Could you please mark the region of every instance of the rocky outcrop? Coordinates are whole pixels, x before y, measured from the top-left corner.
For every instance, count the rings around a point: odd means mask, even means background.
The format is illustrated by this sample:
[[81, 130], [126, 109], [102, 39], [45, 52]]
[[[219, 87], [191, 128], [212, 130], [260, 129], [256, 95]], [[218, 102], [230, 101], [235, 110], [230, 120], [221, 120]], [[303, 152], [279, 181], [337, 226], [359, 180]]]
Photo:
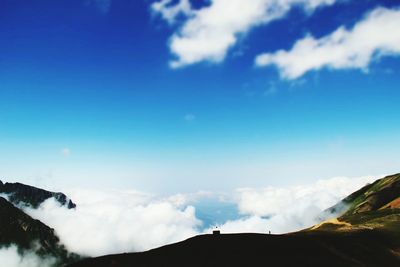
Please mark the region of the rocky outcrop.
[[9, 201], [15, 205], [23, 205], [30, 206], [36, 208], [42, 203], [49, 198], [53, 197], [62, 205], [64, 205], [71, 209], [76, 207], [76, 204], [71, 201], [65, 194], [58, 192], [52, 192], [31, 186], [19, 183], [4, 183], [0, 180], [0, 193], [7, 195]]

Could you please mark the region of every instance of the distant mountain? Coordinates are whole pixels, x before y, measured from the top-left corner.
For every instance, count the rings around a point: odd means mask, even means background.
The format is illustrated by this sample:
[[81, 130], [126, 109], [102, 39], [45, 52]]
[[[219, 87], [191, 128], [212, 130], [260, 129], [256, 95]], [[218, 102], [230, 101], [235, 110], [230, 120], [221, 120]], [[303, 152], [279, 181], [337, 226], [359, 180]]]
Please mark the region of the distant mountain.
[[0, 180], [0, 194], [6, 194], [9, 201], [16, 205], [23, 205], [30, 206], [36, 208], [42, 203], [46, 200], [53, 197], [62, 205], [66, 205], [70, 209], [77, 207], [65, 194], [58, 192], [52, 192], [31, 186], [19, 183], [4, 183]]
[[86, 259], [67, 267], [157, 267], [161, 266], [190, 267], [226, 266], [230, 267], [249, 266], [326, 266], [331, 267], [366, 266], [387, 267], [400, 265], [400, 174], [386, 177], [364, 187], [350, 195], [333, 207], [327, 210], [342, 216], [328, 220], [303, 231], [281, 235], [244, 234], [226, 235], [205, 235], [192, 238], [185, 241], [145, 252], [113, 255]]
[[9, 202], [4, 198], [0, 196], [0, 246], [8, 246], [13, 244], [17, 246], [19, 250], [27, 250], [34, 251], [38, 256], [45, 257], [52, 257], [58, 260], [58, 265], [74, 261], [79, 257], [76, 255], [70, 254], [60, 242], [53, 229], [47, 226], [38, 220], [32, 218], [21, 210]]

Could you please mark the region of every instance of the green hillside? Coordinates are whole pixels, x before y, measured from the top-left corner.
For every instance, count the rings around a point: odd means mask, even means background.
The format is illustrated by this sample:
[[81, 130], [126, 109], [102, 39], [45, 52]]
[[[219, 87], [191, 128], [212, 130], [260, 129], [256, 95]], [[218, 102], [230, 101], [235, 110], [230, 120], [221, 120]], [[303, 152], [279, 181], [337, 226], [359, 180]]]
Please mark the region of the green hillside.
[[371, 184], [356, 192], [354, 199], [347, 198], [343, 200], [349, 207], [349, 208], [344, 215], [348, 215], [360, 213], [370, 211], [376, 211], [381, 209], [394, 208], [400, 208], [400, 174], [395, 174], [378, 180]]
[[371, 184], [369, 184], [345, 198], [339, 203], [328, 210], [331, 212], [336, 212], [340, 214], [339, 218], [329, 220], [322, 223], [311, 228], [311, 230], [355, 231], [363, 229], [378, 230], [378, 231], [387, 232], [390, 237], [396, 242], [400, 243], [400, 174], [395, 174], [380, 179]]

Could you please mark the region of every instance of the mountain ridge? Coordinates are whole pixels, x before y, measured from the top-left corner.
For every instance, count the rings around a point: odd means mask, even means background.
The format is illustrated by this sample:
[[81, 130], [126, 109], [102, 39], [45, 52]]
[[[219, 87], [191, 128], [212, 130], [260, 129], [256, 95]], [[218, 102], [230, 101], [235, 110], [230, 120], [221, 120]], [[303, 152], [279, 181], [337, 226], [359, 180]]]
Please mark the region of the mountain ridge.
[[302, 231], [280, 235], [245, 233], [237, 234], [199, 235], [180, 242], [143, 252], [106, 255], [101, 257], [81, 259], [78, 255], [69, 253], [61, 243], [54, 230], [41, 222], [32, 218], [23, 212], [21, 205], [35, 208], [52, 196], [62, 205], [72, 208], [77, 206], [62, 192], [52, 192], [19, 183], [0, 183], [0, 193], [6, 194], [9, 199], [0, 197], [0, 246], [16, 244], [20, 250], [32, 250], [41, 257], [51, 256], [58, 260], [54, 267], [64, 266], [71, 267], [155, 267], [164, 266], [185, 267], [222, 266], [237, 267], [258, 265], [262, 263], [283, 266], [326, 266], [330, 267], [365, 266], [400, 266], [400, 173], [379, 179], [357, 190], [326, 211], [338, 214], [337, 218], [329, 219]]
[[[342, 213], [341, 215], [358, 213], [366, 211], [376, 210], [380, 208], [387, 208], [389, 204], [393, 204], [390, 206], [393, 208], [400, 208], [400, 173], [384, 177], [364, 186], [360, 189], [351, 194], [342, 200], [334, 206], [328, 209], [329, 211], [334, 212]], [[344, 209], [341, 207], [345, 207]]]
[[338, 213], [337, 221], [328, 220], [323, 222], [313, 229], [324, 230], [347, 231], [367, 228], [391, 231], [393, 235], [397, 236], [400, 231], [400, 174], [393, 174], [385, 177], [365, 186], [351, 194], [332, 207], [326, 210]]
[[0, 196], [0, 246], [7, 246], [16, 245], [19, 251], [32, 251], [40, 257], [51, 257], [57, 260], [57, 267], [62, 263], [69, 263], [79, 258], [78, 255], [69, 253], [65, 247], [61, 243], [59, 238], [56, 234], [54, 230], [43, 223], [42, 222], [31, 217], [15, 206], [4, 198]]
[[34, 208], [38, 208], [44, 201], [50, 198], [55, 198], [57, 202], [64, 206], [64, 205], [69, 209], [76, 208], [76, 204], [63, 193], [59, 192], [54, 192], [48, 191], [43, 189], [20, 183], [3, 183], [0, 179], [0, 194], [4, 194], [7, 195], [9, 201], [15, 205], [19, 205], [22, 204], [26, 206], [30, 206]]
[[[232, 267], [247, 266], [256, 266], [272, 264], [279, 266], [329, 266], [333, 267], [358, 266], [399, 266], [400, 260], [389, 248], [392, 244], [383, 234], [368, 230], [362, 232], [344, 233], [335, 234], [328, 232], [299, 232], [291, 234], [281, 235], [253, 234], [252, 233], [242, 234], [200, 235], [175, 244], [165, 246], [144, 252], [119, 254], [86, 259], [68, 266], [69, 267], [128, 267], [132, 266], [139, 267], [173, 266], [178, 267], [191, 266], [195, 267], [212, 266], [228, 266]], [[371, 246], [371, 240], [374, 241]]]

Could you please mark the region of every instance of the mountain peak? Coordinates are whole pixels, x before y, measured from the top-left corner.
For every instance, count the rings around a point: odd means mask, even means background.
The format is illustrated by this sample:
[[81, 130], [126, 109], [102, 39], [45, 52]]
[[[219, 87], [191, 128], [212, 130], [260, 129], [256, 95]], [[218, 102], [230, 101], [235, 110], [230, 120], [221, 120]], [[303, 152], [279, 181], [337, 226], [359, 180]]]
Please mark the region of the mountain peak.
[[19, 205], [22, 204], [36, 208], [46, 200], [53, 197], [62, 205], [66, 205], [68, 209], [72, 209], [76, 207], [76, 204], [71, 201], [66, 195], [60, 192], [53, 192], [31, 186], [20, 183], [4, 183], [0, 180], [0, 193], [7, 194], [9, 201], [15, 205]]

